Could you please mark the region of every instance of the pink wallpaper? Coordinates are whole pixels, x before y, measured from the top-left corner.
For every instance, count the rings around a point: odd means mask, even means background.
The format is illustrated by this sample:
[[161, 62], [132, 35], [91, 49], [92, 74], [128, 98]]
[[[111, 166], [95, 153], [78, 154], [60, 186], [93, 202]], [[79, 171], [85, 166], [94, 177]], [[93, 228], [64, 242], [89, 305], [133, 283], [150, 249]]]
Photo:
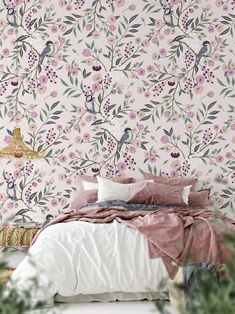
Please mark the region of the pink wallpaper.
[[[111, 178], [116, 173], [139, 176], [142, 170], [172, 176], [189, 176], [198, 177], [201, 187], [212, 187], [212, 198], [217, 206], [227, 210], [234, 208], [235, 188], [235, 109], [234, 105], [235, 89], [235, 59], [234, 54], [235, 0], [222, 1], [178, 0], [131, 0], [48, 0], [3, 0], [0, 5], [0, 148], [8, 143], [14, 126], [18, 121], [23, 131], [25, 140], [32, 148], [42, 151], [46, 156], [43, 161], [0, 160], [0, 209], [1, 219], [30, 220], [42, 221], [48, 214], [56, 215], [61, 209], [67, 206], [76, 173], [100, 174]], [[13, 107], [18, 102], [18, 113]], [[16, 73], [17, 62], [20, 66]]]

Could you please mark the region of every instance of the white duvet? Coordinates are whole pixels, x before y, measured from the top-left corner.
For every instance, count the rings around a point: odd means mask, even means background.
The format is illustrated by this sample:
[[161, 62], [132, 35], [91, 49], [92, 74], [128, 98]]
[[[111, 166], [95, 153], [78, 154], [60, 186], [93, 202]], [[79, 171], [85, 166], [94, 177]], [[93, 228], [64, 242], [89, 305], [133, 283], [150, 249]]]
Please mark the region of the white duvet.
[[95, 224], [78, 221], [61, 223], [46, 228], [39, 236], [36, 242], [31, 248], [28, 254], [15, 271], [12, 276], [12, 280], [19, 290], [26, 288], [31, 284], [31, 278], [36, 278], [41, 289], [31, 290], [32, 298], [39, 300], [46, 300], [52, 297], [57, 293], [63, 296], [72, 296], [80, 294], [96, 294], [110, 292], [145, 292], [152, 288], [154, 291], [163, 292], [167, 289], [158, 287], [163, 279], [168, 279], [169, 277], [162, 259], [150, 259], [149, 256], [146, 238], [136, 230], [115, 221], [111, 223], [101, 224]]

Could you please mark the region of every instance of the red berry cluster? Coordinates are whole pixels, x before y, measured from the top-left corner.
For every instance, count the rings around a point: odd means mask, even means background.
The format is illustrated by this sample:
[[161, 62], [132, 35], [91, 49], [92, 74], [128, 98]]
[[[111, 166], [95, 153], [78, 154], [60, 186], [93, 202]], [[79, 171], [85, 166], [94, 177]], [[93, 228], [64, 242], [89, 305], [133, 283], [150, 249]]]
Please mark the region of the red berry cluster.
[[125, 152], [124, 155], [124, 162], [129, 170], [135, 170], [135, 167], [136, 163], [134, 159], [133, 157], [132, 159], [132, 156]]
[[214, 82], [215, 75], [213, 73], [210, 69], [205, 66], [202, 67], [203, 75], [204, 77], [207, 82], [208, 83], [209, 83], [213, 84]]
[[37, 86], [35, 79], [30, 79], [28, 83], [27, 89], [28, 93], [32, 94], [33, 93], [34, 93]]
[[76, 10], [81, 9], [84, 4], [85, 4], [85, 0], [75, 0], [74, 2], [75, 8]]
[[187, 176], [188, 172], [189, 174], [190, 168], [190, 162], [189, 164], [188, 160], [185, 160], [182, 165], [182, 168], [181, 168], [183, 176]]
[[112, 137], [109, 137], [107, 141], [108, 154], [110, 155], [115, 147], [116, 146], [115, 142]]
[[8, 82], [4, 82], [0, 84], [0, 96], [2, 96], [5, 92], [8, 85]]
[[188, 95], [190, 93], [193, 87], [193, 83], [191, 79], [187, 79], [184, 85], [184, 90]]
[[38, 58], [37, 54], [32, 50], [30, 50], [28, 54], [28, 60], [29, 68], [32, 68], [35, 64], [37, 62]]
[[185, 61], [186, 69], [188, 69], [194, 61], [195, 60], [194, 53], [193, 55], [192, 51], [188, 50], [185, 52]]
[[30, 160], [26, 162], [25, 169], [26, 175], [29, 176], [32, 172], [34, 167], [32, 161]]
[[56, 133], [53, 127], [52, 129], [50, 129], [47, 133], [46, 138], [46, 142], [49, 146], [55, 139], [56, 137]]
[[212, 140], [213, 134], [211, 130], [211, 128], [207, 128], [209, 129], [206, 129], [203, 135], [203, 144], [206, 145]]
[[50, 68], [50, 67], [48, 64], [45, 69], [46, 71], [46, 75], [48, 79], [51, 83], [57, 83], [57, 80], [58, 76], [55, 71], [54, 69]]
[[110, 104], [110, 97], [105, 103], [103, 107], [104, 113], [107, 118], [110, 117], [110, 110], [109, 112]]
[[134, 50], [134, 45], [133, 45], [131, 40], [128, 44], [127, 42], [124, 52], [124, 57], [127, 58], [131, 56], [133, 54]]
[[161, 82], [157, 84], [156, 84], [153, 89], [154, 94], [152, 95], [155, 96], [159, 96], [162, 92], [164, 88], [165, 84], [165, 82]]

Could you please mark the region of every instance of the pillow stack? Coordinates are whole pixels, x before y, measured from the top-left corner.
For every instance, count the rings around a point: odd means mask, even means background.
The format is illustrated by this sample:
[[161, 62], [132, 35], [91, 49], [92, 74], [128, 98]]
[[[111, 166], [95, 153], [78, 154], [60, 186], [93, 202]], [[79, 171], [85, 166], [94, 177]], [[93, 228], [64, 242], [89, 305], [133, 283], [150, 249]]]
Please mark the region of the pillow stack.
[[134, 178], [118, 178], [111, 180], [102, 177], [80, 176], [77, 177], [77, 189], [72, 192], [68, 211], [76, 210], [85, 206], [89, 203], [93, 203], [102, 201], [117, 200], [121, 200], [131, 204], [138, 204], [161, 205], [166, 206], [195, 207], [206, 208], [209, 204], [209, 196], [210, 190], [196, 191], [197, 178], [171, 178], [158, 176], [148, 173], [144, 173], [144, 180], [142, 181], [134, 182]]

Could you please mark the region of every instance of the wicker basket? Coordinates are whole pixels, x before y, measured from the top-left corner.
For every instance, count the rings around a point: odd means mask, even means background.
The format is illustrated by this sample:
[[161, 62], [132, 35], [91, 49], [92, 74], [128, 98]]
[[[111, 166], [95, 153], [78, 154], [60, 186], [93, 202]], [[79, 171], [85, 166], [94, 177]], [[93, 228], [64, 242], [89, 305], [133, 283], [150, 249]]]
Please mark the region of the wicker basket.
[[0, 284], [7, 284], [7, 283], [9, 280], [11, 276], [15, 269], [14, 268], [10, 268], [8, 267], [7, 269], [0, 273]]

